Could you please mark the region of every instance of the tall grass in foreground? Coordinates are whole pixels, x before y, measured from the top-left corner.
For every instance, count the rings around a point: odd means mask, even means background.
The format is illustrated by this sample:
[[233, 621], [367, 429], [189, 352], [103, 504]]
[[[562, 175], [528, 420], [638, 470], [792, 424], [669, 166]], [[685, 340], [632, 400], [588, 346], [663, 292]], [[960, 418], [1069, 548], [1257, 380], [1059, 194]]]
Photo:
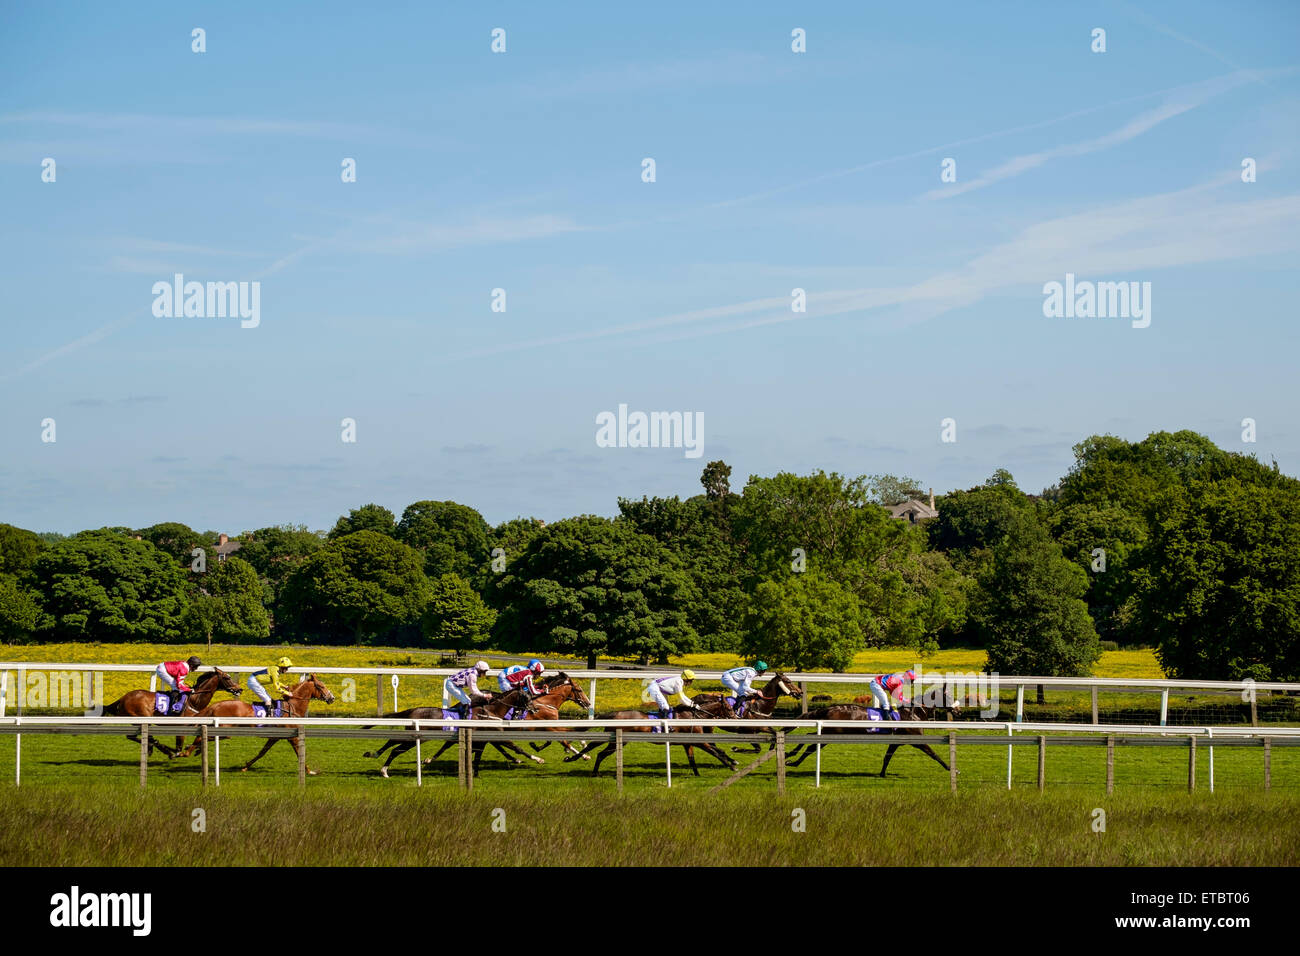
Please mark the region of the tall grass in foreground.
[[[909, 865], [1294, 865], [1300, 862], [1300, 803], [1267, 794], [1141, 794], [1111, 797], [995, 792], [957, 794], [891, 793], [808, 793], [778, 797], [770, 793], [729, 792], [715, 797], [677, 792], [613, 794], [576, 793], [466, 794], [444, 791], [242, 792], [125, 792], [119, 787], [85, 786], [34, 789], [9, 791], [0, 805], [0, 865], [105, 865], [110, 866], [303, 865]], [[196, 807], [206, 813], [206, 833], [190, 829]], [[1094, 807], [1106, 811], [1105, 833], [1094, 832]], [[806, 815], [806, 832], [792, 829], [797, 807]], [[497, 807], [504, 811], [505, 833], [492, 829]]]

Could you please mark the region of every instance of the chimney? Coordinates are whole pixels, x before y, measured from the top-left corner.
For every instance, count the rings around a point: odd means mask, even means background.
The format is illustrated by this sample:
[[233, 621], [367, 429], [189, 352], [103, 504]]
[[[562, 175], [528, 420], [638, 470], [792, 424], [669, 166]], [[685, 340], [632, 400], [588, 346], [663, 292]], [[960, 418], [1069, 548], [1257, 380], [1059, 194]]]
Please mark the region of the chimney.
[[227, 534], [221, 533], [219, 536], [219, 546], [226, 545], [229, 539]]
[[935, 510], [935, 501], [934, 494], [932, 486], [929, 490], [929, 506], [931, 510]]

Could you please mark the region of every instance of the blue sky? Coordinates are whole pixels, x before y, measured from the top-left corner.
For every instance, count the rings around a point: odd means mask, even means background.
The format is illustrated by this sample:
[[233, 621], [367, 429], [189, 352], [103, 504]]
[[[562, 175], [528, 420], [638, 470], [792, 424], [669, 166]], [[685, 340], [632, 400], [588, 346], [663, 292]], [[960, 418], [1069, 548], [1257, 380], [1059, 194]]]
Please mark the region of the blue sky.
[[[0, 36], [0, 278], [5, 304], [0, 373], [0, 520], [44, 531], [174, 521], [235, 532], [285, 521], [323, 528], [357, 505], [455, 498], [489, 518], [615, 513], [618, 496], [695, 494], [704, 462], [725, 458], [738, 491], [747, 476], [786, 470], [908, 474], [939, 491], [976, 484], [1003, 466], [1030, 492], [1058, 480], [1083, 436], [1189, 428], [1298, 473], [1297, 312], [1300, 197], [1295, 180], [1300, 82], [1300, 7], [1292, 3], [846, 4], [481, 5], [139, 4], [114, 8], [45, 2], [6, 4]], [[1151, 282], [1151, 323], [1043, 317], [1043, 285], [1070, 273], [1087, 280]], [[261, 325], [223, 318], [155, 318], [151, 286], [181, 272], [190, 280], [261, 282]], [[597, 448], [595, 416], [619, 406], [704, 414], [703, 458], [675, 448]], [[1257, 182], [1241, 182], [1242, 158], [1257, 160]], [[1244, 417], [1256, 419], [1258, 443], [1241, 442]], [[940, 182], [940, 162], [955, 159], [957, 183]], [[357, 182], [340, 181], [343, 158], [357, 160]], [[807, 31], [807, 53], [791, 52], [792, 29]], [[506, 289], [507, 312], [490, 311], [492, 289]], [[341, 441], [341, 419], [356, 419], [357, 442]], [[791, 312], [793, 288], [807, 290], [807, 312]], [[942, 443], [940, 422], [956, 419], [957, 442]], [[191, 52], [192, 28], [206, 30], [206, 53]], [[657, 182], [641, 181], [642, 158], [655, 158]], [[506, 29], [506, 53], [490, 52], [495, 27]], [[57, 181], [41, 182], [43, 158], [56, 159]], [[1106, 29], [1106, 53], [1091, 52], [1095, 27]], [[57, 441], [41, 442], [44, 418], [56, 420]]]

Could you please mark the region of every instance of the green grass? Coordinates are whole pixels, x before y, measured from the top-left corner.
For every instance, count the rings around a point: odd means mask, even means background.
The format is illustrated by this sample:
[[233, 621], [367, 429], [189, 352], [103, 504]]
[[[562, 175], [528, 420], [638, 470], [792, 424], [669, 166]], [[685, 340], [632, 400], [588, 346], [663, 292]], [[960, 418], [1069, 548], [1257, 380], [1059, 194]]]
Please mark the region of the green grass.
[[[741, 791], [721, 796], [647, 789], [616, 796], [609, 787], [560, 794], [528, 788], [503, 791], [484, 786], [470, 796], [448, 788], [309, 787], [304, 791], [256, 786], [205, 791], [162, 788], [137, 793], [101, 784], [57, 787], [58, 812], [51, 811], [50, 791], [23, 788], [0, 801], [0, 865], [210, 866], [373, 865], [706, 865], [1117, 865], [1162, 866], [1295, 865], [1300, 859], [1300, 803], [1271, 794], [1118, 794], [1109, 798], [1083, 794], [973, 791], [961, 794], [824, 790], [786, 793]], [[194, 810], [206, 814], [206, 832], [193, 833]], [[1093, 832], [1096, 808], [1106, 811], [1105, 833]], [[797, 807], [804, 812], [805, 833], [793, 830]], [[493, 820], [504, 821], [504, 833], [493, 829]]]

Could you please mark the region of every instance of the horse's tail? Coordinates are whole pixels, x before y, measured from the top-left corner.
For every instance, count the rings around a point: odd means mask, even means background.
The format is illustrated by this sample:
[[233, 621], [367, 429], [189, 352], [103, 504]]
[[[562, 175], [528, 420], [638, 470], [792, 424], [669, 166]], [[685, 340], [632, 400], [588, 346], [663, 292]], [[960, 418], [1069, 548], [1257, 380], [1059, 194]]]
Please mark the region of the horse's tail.
[[126, 716], [122, 711], [122, 702], [124, 698], [120, 697], [115, 701], [105, 706], [102, 711], [102, 715], [113, 717]]

